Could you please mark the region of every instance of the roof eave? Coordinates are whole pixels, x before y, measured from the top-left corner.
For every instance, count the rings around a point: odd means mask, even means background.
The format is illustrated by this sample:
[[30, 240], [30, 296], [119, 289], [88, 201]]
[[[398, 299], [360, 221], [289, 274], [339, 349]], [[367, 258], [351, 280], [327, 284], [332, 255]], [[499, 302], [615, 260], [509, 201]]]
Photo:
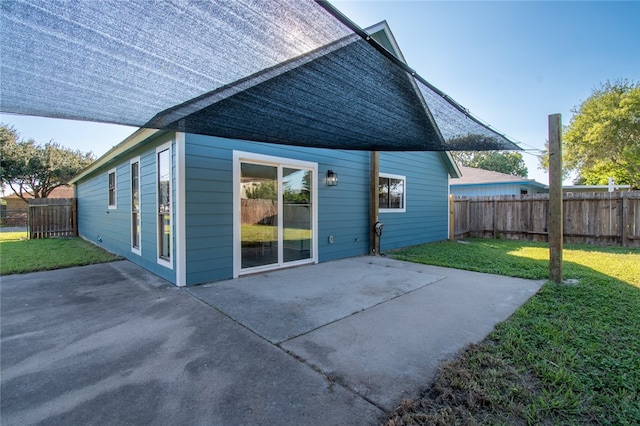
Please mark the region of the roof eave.
[[133, 133], [117, 145], [112, 148], [106, 153], [95, 161], [79, 174], [70, 180], [68, 184], [75, 184], [80, 180], [107, 165], [117, 158], [125, 154], [136, 147], [142, 142], [161, 133], [165, 133], [168, 131], [156, 129], [140, 128]]
[[449, 151], [441, 151], [440, 154], [442, 159], [445, 164], [448, 173], [450, 178], [461, 178], [462, 174], [461, 170]]

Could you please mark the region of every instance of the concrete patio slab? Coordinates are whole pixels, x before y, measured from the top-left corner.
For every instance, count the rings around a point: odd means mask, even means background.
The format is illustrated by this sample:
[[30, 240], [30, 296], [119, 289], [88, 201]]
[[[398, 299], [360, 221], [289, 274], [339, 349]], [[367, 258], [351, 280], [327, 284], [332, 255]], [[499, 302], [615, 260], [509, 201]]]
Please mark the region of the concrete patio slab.
[[523, 303], [539, 289], [543, 282], [421, 265], [377, 258], [376, 265], [409, 270], [420, 270], [427, 276], [445, 275], [443, 279], [293, 339], [284, 342], [281, 346], [331, 378], [366, 399], [387, 410], [393, 409], [402, 399], [416, 396], [417, 390], [434, 379], [441, 361], [452, 357], [467, 344], [480, 341], [494, 328], [495, 324], [506, 319]]
[[373, 424], [404, 398], [413, 396], [436, 375], [439, 361], [451, 357], [468, 343], [480, 340], [540, 288], [542, 282], [516, 279], [396, 261], [380, 257], [362, 257], [273, 272], [187, 289], [178, 288], [127, 261], [54, 271], [2, 277], [0, 288], [0, 423], [4, 425], [55, 424], [294, 424], [298, 425]]
[[101, 425], [106, 424], [214, 424], [218, 425], [329, 424], [374, 424], [382, 411], [349, 391], [326, 380], [324, 376], [195, 298], [129, 262], [120, 262], [23, 275], [3, 276], [0, 288], [1, 311], [0, 350], [0, 425], [63, 424]]
[[273, 343], [279, 343], [310, 331], [443, 279], [444, 275], [425, 273], [424, 268], [386, 261], [382, 258], [358, 257], [253, 275], [189, 288], [189, 292], [228, 315], [248, 328]]

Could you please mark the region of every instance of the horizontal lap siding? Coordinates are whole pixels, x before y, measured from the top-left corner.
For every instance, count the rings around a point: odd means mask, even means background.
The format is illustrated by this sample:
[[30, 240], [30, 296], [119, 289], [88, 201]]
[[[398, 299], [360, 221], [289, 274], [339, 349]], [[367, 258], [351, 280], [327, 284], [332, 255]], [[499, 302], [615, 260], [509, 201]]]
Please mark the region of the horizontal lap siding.
[[186, 257], [187, 285], [233, 277], [233, 238], [232, 151], [212, 143], [216, 138], [187, 134], [185, 141], [185, 171]]
[[448, 233], [448, 182], [447, 171], [442, 161], [440, 154], [436, 152], [382, 152], [380, 156], [380, 173], [396, 174], [406, 176], [406, 212], [390, 213], [381, 213], [379, 216], [384, 225], [381, 241], [381, 251], [429, 242], [447, 239]]
[[[169, 141], [171, 136], [165, 136], [150, 142], [115, 163], [116, 173], [117, 208], [108, 210], [108, 187], [107, 176], [113, 165], [77, 183], [78, 213], [78, 222], [79, 234], [84, 238], [153, 272], [175, 284], [175, 271], [157, 264], [157, 244], [156, 157], [156, 147]], [[140, 156], [141, 228], [141, 256], [131, 252], [131, 190], [130, 159]], [[175, 203], [176, 179], [175, 162], [175, 147], [173, 147], [173, 202]], [[174, 220], [173, 247], [175, 249], [175, 222]]]
[[116, 167], [116, 208], [108, 208], [108, 173], [112, 168], [104, 171], [90, 180], [79, 183], [77, 187], [78, 209], [78, 226], [80, 235], [113, 253], [124, 255], [125, 250], [130, 250], [129, 241], [130, 217], [128, 212], [130, 204], [130, 190], [129, 179], [130, 173], [127, 162], [127, 167], [120, 164]]
[[[233, 150], [255, 153], [318, 163], [318, 222], [318, 235], [319, 261], [323, 261], [365, 254], [368, 250], [368, 186], [369, 154], [365, 152], [337, 151], [240, 141], [190, 134], [186, 134], [186, 202], [187, 284], [193, 284], [230, 278], [233, 274], [233, 189], [232, 184]], [[339, 178], [339, 186], [327, 187], [325, 183], [327, 169], [335, 171]], [[329, 245], [329, 236], [333, 236], [335, 242]]]
[[[368, 238], [369, 194], [368, 190], [369, 172], [369, 153], [357, 151], [340, 151], [322, 150], [322, 155], [318, 155], [319, 171], [319, 204], [318, 209], [319, 237], [319, 262], [361, 255], [368, 253]], [[328, 187], [325, 182], [327, 169], [333, 170], [338, 176], [338, 186]], [[329, 237], [333, 237], [333, 244], [329, 244]]]

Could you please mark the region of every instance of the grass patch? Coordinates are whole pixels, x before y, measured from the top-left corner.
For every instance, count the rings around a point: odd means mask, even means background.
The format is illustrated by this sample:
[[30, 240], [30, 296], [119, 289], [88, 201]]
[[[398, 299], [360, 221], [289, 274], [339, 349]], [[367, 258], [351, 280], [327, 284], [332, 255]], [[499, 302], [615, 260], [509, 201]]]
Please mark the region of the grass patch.
[[32, 272], [107, 262], [122, 259], [116, 256], [90, 243], [79, 238], [58, 238], [27, 240], [27, 232], [1, 232], [0, 237], [0, 275]]
[[[549, 282], [506, 321], [502, 323], [480, 344], [469, 346], [457, 359], [442, 364], [438, 379], [418, 398], [402, 403], [387, 421], [388, 425], [447, 424], [640, 424], [640, 250], [580, 245], [564, 245], [564, 277], [580, 280], [578, 286], [560, 285]], [[468, 244], [445, 242], [425, 245], [387, 253], [392, 257], [416, 262], [519, 277], [541, 279], [548, 278], [548, 246], [544, 244], [498, 240], [471, 239]]]

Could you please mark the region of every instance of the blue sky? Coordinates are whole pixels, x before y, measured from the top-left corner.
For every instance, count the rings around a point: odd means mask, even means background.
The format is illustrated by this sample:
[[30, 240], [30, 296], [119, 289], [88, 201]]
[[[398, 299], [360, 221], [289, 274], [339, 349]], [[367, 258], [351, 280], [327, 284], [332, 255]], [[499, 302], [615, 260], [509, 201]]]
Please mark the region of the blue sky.
[[[600, 83], [619, 79], [640, 80], [640, 1], [625, 2], [485, 1], [401, 1], [333, 0], [333, 4], [362, 28], [386, 19], [409, 65], [423, 77], [453, 98], [491, 126], [519, 142], [526, 151], [524, 155], [530, 177], [547, 184], [548, 178], [537, 166], [537, 150], [543, 148], [547, 135], [548, 114], [561, 113], [564, 125], [569, 123], [572, 108], [587, 98]], [[13, 125], [24, 138], [32, 138], [43, 143], [52, 139], [65, 146], [101, 155], [136, 129], [128, 127], [1, 114], [0, 121]]]

